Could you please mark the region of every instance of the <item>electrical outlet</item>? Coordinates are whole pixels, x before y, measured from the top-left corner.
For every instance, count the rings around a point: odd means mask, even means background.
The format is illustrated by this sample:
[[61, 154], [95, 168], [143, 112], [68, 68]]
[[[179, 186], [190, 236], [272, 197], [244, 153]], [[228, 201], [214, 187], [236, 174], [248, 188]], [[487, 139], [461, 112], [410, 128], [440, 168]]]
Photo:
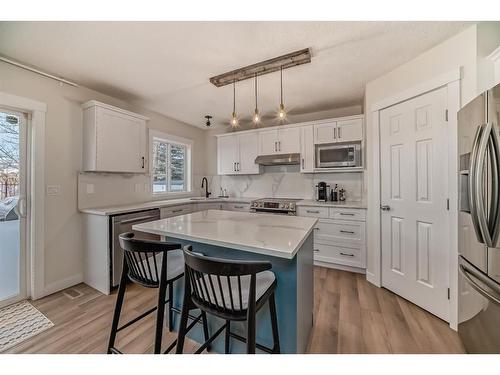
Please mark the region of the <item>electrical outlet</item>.
[[60, 195], [61, 186], [59, 185], [47, 185], [46, 190], [46, 194], [50, 196], [53, 196]]

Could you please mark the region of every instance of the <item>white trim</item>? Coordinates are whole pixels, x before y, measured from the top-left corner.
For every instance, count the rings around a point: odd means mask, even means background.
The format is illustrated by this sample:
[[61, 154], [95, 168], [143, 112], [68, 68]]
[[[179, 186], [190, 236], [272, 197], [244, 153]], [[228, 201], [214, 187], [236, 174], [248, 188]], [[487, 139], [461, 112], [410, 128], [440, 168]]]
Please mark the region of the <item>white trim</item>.
[[431, 91], [455, 81], [460, 80], [460, 68], [457, 68], [440, 75], [428, 81], [423, 82], [420, 84], [403, 91], [372, 104], [371, 109], [372, 112], [378, 111], [385, 108], [421, 95], [427, 92]]
[[[373, 270], [367, 270], [367, 280], [373, 284], [380, 287], [382, 283], [381, 264], [381, 233], [380, 200], [381, 192], [380, 185], [381, 181], [380, 160], [380, 127], [379, 120], [380, 110], [387, 107], [413, 98], [447, 85], [447, 93], [449, 154], [448, 159], [449, 181], [456, 181], [457, 162], [456, 158], [457, 148], [457, 113], [460, 108], [460, 67], [447, 73], [413, 87], [376, 103], [371, 106], [373, 119], [372, 127], [368, 127], [371, 137], [371, 155], [372, 177], [368, 194], [368, 212], [369, 216], [367, 221], [368, 243], [367, 249], [368, 265], [373, 265]], [[458, 285], [457, 277], [458, 235], [458, 212], [457, 208], [458, 194], [458, 188], [457, 183], [451, 183], [448, 188], [450, 202], [449, 221], [449, 244], [450, 248], [449, 259], [450, 270], [449, 274], [450, 302], [449, 324], [451, 328], [456, 330], [458, 322], [458, 305], [457, 301]]]
[[147, 117], [130, 111], [117, 107], [95, 100], [91, 100], [86, 102], [81, 105], [82, 109], [86, 109], [91, 107], [96, 106], [114, 111], [129, 116], [137, 118], [142, 120], [149, 121], [149, 118]]
[[31, 152], [28, 162], [30, 164], [29, 173], [30, 184], [29, 221], [29, 229], [28, 238], [26, 249], [29, 260], [29, 268], [31, 271], [28, 277], [30, 284], [27, 293], [33, 300], [49, 294], [45, 292], [45, 263], [44, 216], [45, 196], [44, 192], [45, 176], [45, 114], [48, 106], [44, 103], [2, 92], [0, 92], [0, 105], [8, 107], [23, 112], [28, 113], [29, 117], [28, 121], [30, 130]]
[[487, 56], [487, 59], [492, 60], [490, 61], [497, 62], [495, 61], [500, 60], [500, 46], [496, 48], [491, 54]]

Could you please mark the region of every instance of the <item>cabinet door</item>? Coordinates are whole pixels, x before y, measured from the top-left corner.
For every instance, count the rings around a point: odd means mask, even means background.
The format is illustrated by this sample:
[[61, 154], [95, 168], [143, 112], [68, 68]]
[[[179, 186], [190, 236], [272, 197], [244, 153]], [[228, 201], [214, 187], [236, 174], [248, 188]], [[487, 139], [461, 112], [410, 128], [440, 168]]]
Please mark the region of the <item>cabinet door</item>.
[[278, 153], [300, 153], [300, 127], [293, 127], [295, 128], [284, 129], [280, 129], [278, 136], [279, 136], [278, 143]]
[[244, 134], [238, 135], [239, 152], [239, 156], [237, 168], [239, 174], [260, 174], [260, 166], [254, 162], [258, 155], [259, 145], [259, 133], [246, 133]]
[[310, 173], [314, 171], [315, 156], [314, 151], [313, 126], [305, 126], [301, 128], [301, 137], [300, 141], [301, 149], [301, 159], [300, 172], [305, 173]]
[[332, 143], [337, 141], [337, 122], [331, 122], [327, 123], [318, 124], [314, 125], [314, 143], [317, 144]]
[[145, 121], [140, 119], [105, 108], [97, 108], [96, 144], [96, 170], [102, 171], [142, 173], [146, 172], [145, 155], [145, 136], [146, 128]]
[[274, 154], [278, 152], [278, 130], [269, 130], [263, 131], [258, 132], [259, 136], [259, 155], [267, 155]]
[[352, 120], [345, 120], [337, 122], [337, 141], [342, 142], [361, 141], [363, 138], [363, 119], [354, 119]]
[[230, 136], [219, 137], [217, 141], [218, 147], [217, 146], [218, 152], [218, 175], [236, 174], [236, 165], [238, 158], [238, 140], [237, 135], [232, 135]]

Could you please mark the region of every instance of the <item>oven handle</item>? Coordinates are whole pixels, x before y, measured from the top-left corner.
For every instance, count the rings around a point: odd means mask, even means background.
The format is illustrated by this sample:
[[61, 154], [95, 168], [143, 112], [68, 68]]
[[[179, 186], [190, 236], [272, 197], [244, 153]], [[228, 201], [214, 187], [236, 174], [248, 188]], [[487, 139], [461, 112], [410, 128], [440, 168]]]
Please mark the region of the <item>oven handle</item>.
[[[483, 296], [499, 305], [500, 305], [500, 289], [490, 281], [483, 276], [460, 263], [459, 268], [461, 273], [465, 278], [471, 287]], [[485, 289], [470, 276], [471, 275], [489, 287], [496, 295], [493, 294]]]

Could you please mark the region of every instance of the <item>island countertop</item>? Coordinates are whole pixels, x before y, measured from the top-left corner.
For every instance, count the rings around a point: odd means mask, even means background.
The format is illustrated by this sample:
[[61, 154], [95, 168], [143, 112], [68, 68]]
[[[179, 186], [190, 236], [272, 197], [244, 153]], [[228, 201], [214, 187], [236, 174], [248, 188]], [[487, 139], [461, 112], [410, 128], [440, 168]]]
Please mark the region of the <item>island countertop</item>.
[[140, 231], [170, 237], [245, 251], [288, 259], [292, 259], [312, 231], [317, 221], [315, 218], [231, 211], [207, 210], [135, 225], [132, 229]]

